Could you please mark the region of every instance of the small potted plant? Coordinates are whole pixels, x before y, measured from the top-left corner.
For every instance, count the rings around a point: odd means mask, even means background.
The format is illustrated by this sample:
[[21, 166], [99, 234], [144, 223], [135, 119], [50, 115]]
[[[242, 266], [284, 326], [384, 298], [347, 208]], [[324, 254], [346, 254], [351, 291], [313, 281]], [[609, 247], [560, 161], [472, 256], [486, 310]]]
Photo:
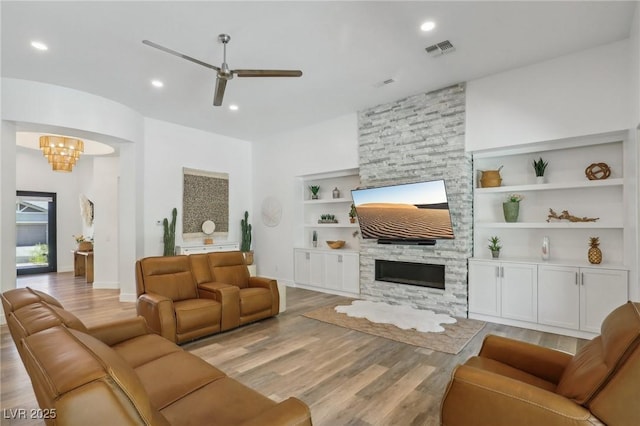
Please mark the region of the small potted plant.
[[314, 200], [319, 198], [318, 194], [320, 189], [320, 186], [318, 185], [312, 185], [308, 187], [312, 194], [311, 196], [311, 199], [315, 199]]
[[350, 223], [355, 223], [357, 214], [356, 213], [356, 209], [354, 204], [351, 204], [351, 207], [349, 213]]
[[498, 236], [492, 236], [489, 240], [490, 243], [488, 247], [490, 250], [493, 258], [499, 258], [500, 251], [501, 249], [500, 240]]
[[506, 200], [503, 204], [503, 209], [504, 217], [506, 222], [517, 222], [519, 214], [519, 206], [520, 202], [524, 197], [518, 194], [509, 194]]
[[539, 160], [533, 160], [533, 167], [536, 175], [536, 179], [537, 183], [542, 184], [540, 183], [545, 183], [544, 173], [549, 162], [545, 162], [540, 156]]
[[318, 236], [317, 231], [314, 230], [312, 234], [312, 243], [313, 247], [317, 247]]
[[77, 251], [92, 251], [93, 249], [93, 242], [91, 237], [86, 237], [83, 235], [73, 235], [74, 238], [77, 244]]

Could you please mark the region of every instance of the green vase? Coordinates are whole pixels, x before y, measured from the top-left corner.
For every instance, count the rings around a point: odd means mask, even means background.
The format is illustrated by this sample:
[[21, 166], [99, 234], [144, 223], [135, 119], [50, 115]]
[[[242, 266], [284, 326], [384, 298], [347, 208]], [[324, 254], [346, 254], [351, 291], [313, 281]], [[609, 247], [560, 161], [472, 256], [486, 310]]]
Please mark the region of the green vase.
[[507, 222], [517, 222], [518, 217], [519, 213], [519, 202], [503, 202], [503, 210], [506, 223]]

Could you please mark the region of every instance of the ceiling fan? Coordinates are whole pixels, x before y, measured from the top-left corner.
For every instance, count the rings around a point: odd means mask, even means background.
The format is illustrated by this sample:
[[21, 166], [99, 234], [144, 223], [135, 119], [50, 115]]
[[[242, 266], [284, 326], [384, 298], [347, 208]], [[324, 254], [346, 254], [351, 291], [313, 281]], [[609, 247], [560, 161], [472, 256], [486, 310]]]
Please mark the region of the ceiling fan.
[[147, 40], [142, 41], [143, 44], [156, 48], [165, 52], [182, 58], [211, 69], [215, 70], [217, 74], [215, 91], [213, 103], [214, 106], [221, 106], [227, 82], [232, 79], [236, 74], [239, 77], [300, 77], [303, 73], [299, 70], [276, 70], [254, 69], [239, 69], [231, 70], [226, 61], [226, 47], [230, 40], [229, 34], [220, 34], [217, 39], [224, 45], [223, 62], [220, 67], [215, 66]]

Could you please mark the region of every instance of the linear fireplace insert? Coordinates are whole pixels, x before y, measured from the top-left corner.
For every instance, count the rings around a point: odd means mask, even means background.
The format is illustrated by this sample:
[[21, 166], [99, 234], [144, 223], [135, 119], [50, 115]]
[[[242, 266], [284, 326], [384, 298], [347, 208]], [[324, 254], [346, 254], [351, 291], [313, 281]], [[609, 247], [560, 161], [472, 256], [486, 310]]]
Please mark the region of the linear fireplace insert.
[[381, 260], [375, 259], [375, 280], [410, 285], [426, 287], [445, 290], [445, 266], [432, 264], [408, 262]]

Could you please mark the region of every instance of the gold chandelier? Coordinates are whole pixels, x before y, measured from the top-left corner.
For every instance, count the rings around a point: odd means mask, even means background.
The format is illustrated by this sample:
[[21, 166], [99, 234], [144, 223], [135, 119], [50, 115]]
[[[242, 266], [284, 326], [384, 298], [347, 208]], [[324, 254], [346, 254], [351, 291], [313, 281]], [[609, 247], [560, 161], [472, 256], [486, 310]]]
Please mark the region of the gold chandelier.
[[52, 166], [53, 171], [71, 172], [73, 167], [84, 150], [84, 144], [82, 140], [59, 136], [41, 136], [39, 139], [40, 148], [48, 161]]

